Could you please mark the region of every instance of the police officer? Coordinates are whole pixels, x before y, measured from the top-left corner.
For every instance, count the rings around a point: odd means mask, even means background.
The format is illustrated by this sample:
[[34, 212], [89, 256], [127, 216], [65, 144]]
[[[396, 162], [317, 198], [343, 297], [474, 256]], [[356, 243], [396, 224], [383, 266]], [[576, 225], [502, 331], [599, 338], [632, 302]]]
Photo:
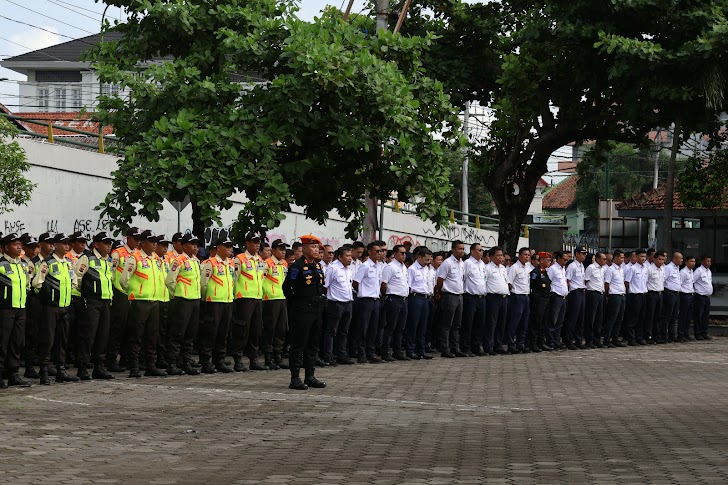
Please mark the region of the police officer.
[[[309, 387], [323, 388], [327, 385], [317, 379], [314, 374], [320, 336], [322, 315], [324, 308], [324, 277], [322, 268], [317, 261], [319, 249], [321, 242], [317, 237], [310, 235], [301, 236], [303, 248], [303, 255], [290, 267], [284, 283], [284, 288], [287, 298], [292, 299], [292, 310], [290, 322], [290, 342], [291, 346], [289, 359], [291, 375], [290, 389], [305, 390]], [[305, 378], [303, 383], [300, 378], [300, 367], [305, 367]]]
[[[168, 340], [168, 329], [169, 315], [172, 304], [169, 291], [165, 284], [163, 301], [160, 302], [159, 337], [157, 348], [157, 367], [161, 369], [167, 369], [169, 365], [166, 360]], [[168, 250], [169, 246], [172, 242], [162, 235], [158, 243], [155, 252], [162, 262], [162, 269], [164, 273], [165, 282], [170, 269], [172, 256]]]
[[[199, 242], [198, 238], [191, 234], [186, 234], [180, 239], [182, 254], [173, 260], [165, 283], [174, 302], [170, 315], [169, 326], [169, 342], [167, 348], [167, 361], [169, 365], [166, 372], [170, 375], [178, 375], [182, 374], [199, 375], [199, 371], [192, 364], [192, 347], [199, 328], [200, 302], [201, 295], [200, 288], [201, 270], [199, 261], [195, 254], [195, 250]], [[181, 355], [182, 361], [182, 369], [177, 368], [177, 362]]]
[[77, 382], [80, 378], [67, 374], [65, 366], [69, 327], [69, 319], [68, 310], [71, 304], [71, 291], [73, 284], [74, 275], [71, 262], [66, 258], [69, 248], [70, 238], [63, 233], [58, 233], [53, 237], [54, 251], [48, 258], [41, 262], [32, 282], [33, 287], [40, 290], [39, 294], [42, 304], [41, 316], [39, 322], [38, 355], [40, 366], [40, 383], [44, 385], [50, 385], [48, 365], [52, 346], [55, 350], [53, 357], [56, 364], [56, 382]]
[[[78, 258], [75, 269], [77, 287], [86, 304], [78, 318], [78, 332], [79, 338], [77, 350], [77, 355], [79, 364], [77, 376], [82, 380], [99, 379], [114, 379], [113, 375], [107, 372], [104, 366], [110, 326], [111, 303], [113, 296], [113, 273], [109, 256], [113, 239], [107, 232], [100, 232], [93, 237], [92, 244], [92, 251], [85, 253]], [[91, 362], [94, 366], [92, 376], [89, 376], [86, 364]]]
[[551, 290], [551, 281], [547, 270], [551, 263], [551, 254], [547, 252], [538, 252], [538, 266], [533, 269], [529, 275], [530, 297], [530, 317], [528, 329], [529, 339], [529, 347], [532, 352], [551, 351], [554, 349], [548, 345], [546, 341], [549, 340], [545, 335], [545, 331], [547, 327], [550, 315], [548, 307]]
[[[73, 287], [71, 294], [71, 305], [69, 308], [69, 331], [68, 348], [67, 352], [68, 356], [68, 361], [73, 363], [78, 366], [77, 353], [80, 335], [78, 329], [78, 323], [80, 316], [85, 308], [85, 303], [78, 288]], [[82, 232], [78, 231], [70, 235], [70, 249], [66, 256], [71, 263], [74, 272], [77, 265], [78, 260], [87, 250], [87, 238]]]
[[216, 249], [215, 256], [208, 259], [202, 264], [200, 285], [201, 293], [204, 297], [203, 314], [199, 332], [199, 352], [203, 373], [213, 373], [218, 372], [229, 373], [235, 371], [225, 364], [225, 356], [233, 309], [235, 274], [235, 266], [230, 257], [232, 253], [233, 242], [227, 238], [219, 238], [214, 244]]
[[287, 303], [283, 290], [283, 285], [288, 269], [288, 265], [285, 259], [287, 244], [280, 239], [276, 239], [271, 245], [271, 256], [264, 261], [264, 277], [262, 281], [263, 297], [262, 310], [263, 328], [261, 341], [260, 345], [265, 356], [265, 365], [272, 370], [289, 367], [282, 360], [282, 354], [288, 323]]
[[36, 263], [40, 250], [39, 241], [31, 236], [27, 233], [20, 236], [23, 240], [23, 252], [22, 259], [27, 264], [28, 270], [28, 286], [29, 290], [26, 301], [26, 310], [25, 341], [23, 351], [23, 359], [25, 363], [25, 370], [24, 377], [34, 379], [39, 378], [39, 374], [34, 369], [33, 364], [37, 359], [37, 346], [38, 326], [37, 321], [40, 308], [40, 302], [36, 293], [32, 289], [30, 284], [35, 274]]
[[162, 238], [156, 235], [150, 230], [145, 230], [139, 236], [141, 242], [140, 248], [126, 258], [119, 282], [122, 288], [128, 292], [129, 309], [128, 318], [130, 378], [140, 378], [139, 359], [142, 349], [146, 358], [145, 376], [158, 377], [166, 377], [166, 372], [156, 367], [156, 349], [159, 333], [159, 321], [160, 303], [164, 298], [165, 287], [164, 282], [163, 261], [155, 252], [157, 243]]
[[171, 240], [172, 248], [167, 252], [168, 258], [170, 262], [177, 259], [184, 253], [182, 239], [184, 236], [181, 232], [177, 232], [172, 236]]
[[[12, 386], [29, 387], [30, 383], [20, 378], [18, 373], [21, 351], [24, 343], [26, 314], [25, 310], [27, 294], [29, 287], [29, 265], [21, 258], [22, 248], [21, 237], [13, 232], [0, 239], [3, 252], [0, 258], [0, 370], [4, 370], [4, 376], [0, 375], [0, 390]], [[4, 377], [9, 380], [6, 384]]]
[[117, 356], [122, 349], [126, 348], [125, 339], [127, 327], [129, 305], [128, 292], [121, 286], [120, 281], [126, 262], [137, 249], [140, 243], [140, 230], [136, 227], [130, 227], [126, 233], [126, 243], [112, 251], [111, 257], [114, 274], [114, 295], [112, 301], [111, 323], [107, 356], [106, 369], [112, 372], [123, 372], [126, 368], [117, 363]]
[[234, 260], [237, 277], [235, 284], [235, 299], [233, 307], [233, 344], [234, 370], [239, 371], [247, 370], [242, 361], [243, 356], [247, 353], [251, 370], [268, 370], [268, 367], [261, 365], [258, 361], [258, 343], [262, 329], [262, 283], [264, 272], [264, 265], [259, 255], [261, 236], [251, 231], [245, 238], [246, 251], [238, 255]]

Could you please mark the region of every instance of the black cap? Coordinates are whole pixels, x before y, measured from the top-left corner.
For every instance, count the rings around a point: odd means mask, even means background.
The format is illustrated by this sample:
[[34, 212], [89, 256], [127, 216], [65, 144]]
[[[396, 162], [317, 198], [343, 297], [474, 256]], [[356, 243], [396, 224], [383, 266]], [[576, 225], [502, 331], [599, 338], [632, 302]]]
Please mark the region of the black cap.
[[[181, 237], [180, 241], [182, 244], [191, 243], [199, 243], [199, 239], [195, 236], [192, 234], [186, 234]], [[174, 237], [173, 240], [174, 242]]]
[[251, 231], [252, 232], [248, 232], [245, 236], [245, 241], [259, 241], [261, 240], [261, 236], [259, 232]]
[[139, 236], [140, 241], [141, 240], [146, 240], [152, 242], [158, 242], [165, 236], [159, 236], [155, 234], [152, 230], [144, 230]]
[[111, 248], [112, 246], [112, 250], [115, 249], [119, 248], [123, 246], [122, 242], [119, 240], [113, 240], [112, 243]]
[[77, 241], [79, 240], [88, 241], [88, 238], [80, 231], [76, 231], [78, 232], [75, 232], [69, 236], [70, 241]]
[[48, 232], [44, 232], [46, 233], [42, 233], [38, 238], [39, 243], [40, 242], [44, 242], [51, 243], [53, 242], [53, 236]]
[[275, 239], [271, 244], [271, 248], [273, 248], [273, 249], [281, 247], [288, 248], [288, 244], [284, 242], [280, 239]]
[[57, 233], [53, 238], [51, 241], [52, 243], [69, 242], [70, 242], [70, 237], [67, 236], [63, 233]]
[[23, 240], [22, 236], [19, 235], [15, 233], [10, 233], [0, 239], [0, 244], [4, 245], [10, 243], [14, 241], [21, 241]]
[[98, 233], [93, 237], [93, 242], [101, 242], [112, 243], [114, 242], [114, 238], [112, 237], [107, 233], [103, 231]]
[[171, 242], [174, 243], [180, 241], [181, 241], [184, 236], [183, 233], [179, 232], [176, 232], [172, 237]]
[[21, 235], [21, 239], [24, 246], [32, 247], [38, 245], [39, 241], [35, 238], [27, 233], [24, 233], [26, 234]]
[[128, 237], [133, 237], [138, 238], [141, 236], [141, 232], [139, 228], [137, 227], [131, 227], [127, 230], [126, 235]]
[[166, 237], [165, 235], [161, 235], [159, 241], [157, 242], [165, 244], [170, 244], [173, 242], [167, 238]]
[[582, 246], [577, 246], [574, 251], [574, 254], [578, 253], [582, 253], [586, 254], [588, 251]]
[[212, 246], [216, 247], [221, 245], [233, 247], [233, 242], [227, 237], [219, 237]]

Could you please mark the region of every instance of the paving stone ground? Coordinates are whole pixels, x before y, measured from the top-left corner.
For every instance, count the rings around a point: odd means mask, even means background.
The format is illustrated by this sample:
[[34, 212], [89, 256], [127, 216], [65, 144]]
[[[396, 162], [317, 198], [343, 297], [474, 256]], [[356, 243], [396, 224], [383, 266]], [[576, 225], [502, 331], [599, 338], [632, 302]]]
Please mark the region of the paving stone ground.
[[145, 483], [158, 485], [181, 483], [225, 484], [230, 483], [462, 484], [473, 483], [728, 483], [728, 337], [710, 341], [619, 349], [405, 362], [320, 369], [316, 374], [330, 385], [325, 390], [289, 391], [287, 371], [134, 379], [119, 374], [115, 381], [65, 384], [0, 391], [0, 483]]

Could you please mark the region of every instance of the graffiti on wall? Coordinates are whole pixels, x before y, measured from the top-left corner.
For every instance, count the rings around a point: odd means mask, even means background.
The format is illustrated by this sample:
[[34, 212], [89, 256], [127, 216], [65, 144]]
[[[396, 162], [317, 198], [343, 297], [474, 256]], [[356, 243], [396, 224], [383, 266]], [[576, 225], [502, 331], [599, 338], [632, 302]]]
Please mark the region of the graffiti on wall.
[[407, 242], [411, 242], [413, 247], [421, 246], [425, 246], [434, 251], [449, 251], [453, 240], [460, 240], [467, 244], [478, 243], [488, 249], [493, 246], [497, 245], [497, 236], [479, 229], [462, 226], [454, 225], [437, 229], [424, 228], [425, 237], [408, 234], [391, 234], [386, 242], [388, 248]]

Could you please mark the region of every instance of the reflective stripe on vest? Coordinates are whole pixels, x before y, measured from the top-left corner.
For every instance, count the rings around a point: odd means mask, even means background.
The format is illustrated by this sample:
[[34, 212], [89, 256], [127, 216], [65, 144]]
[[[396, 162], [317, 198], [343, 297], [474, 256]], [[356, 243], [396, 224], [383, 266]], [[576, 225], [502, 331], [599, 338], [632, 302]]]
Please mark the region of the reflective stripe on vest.
[[111, 264], [106, 260], [99, 259], [93, 254], [88, 256], [88, 262], [89, 266], [87, 272], [83, 275], [81, 283], [81, 293], [85, 298], [111, 300], [113, 296], [112, 284], [113, 274], [111, 268]]
[[46, 262], [48, 265], [48, 271], [41, 289], [40, 294], [43, 303], [52, 306], [63, 308], [70, 306], [71, 298], [71, 262], [66, 260], [58, 261], [51, 255]]
[[245, 253], [237, 256], [240, 266], [240, 272], [235, 283], [235, 298], [243, 298], [262, 299], [262, 287], [263, 271], [257, 260], [252, 260], [246, 257]]
[[27, 282], [28, 272], [27, 263], [23, 262], [17, 263], [10, 262], [6, 258], [2, 257], [0, 261], [0, 308], [7, 309], [20, 309], [25, 308], [27, 293]]
[[285, 299], [282, 289], [287, 270], [287, 265], [285, 261], [275, 263], [272, 258], [268, 258], [265, 262], [266, 266], [262, 283], [263, 297], [264, 300], [276, 300]]
[[200, 264], [198, 260], [190, 258], [183, 254], [177, 260], [180, 267], [176, 282], [174, 297], [195, 300], [201, 298], [200, 287]]
[[[75, 268], [79, 258], [71, 251], [70, 251], [66, 254], [65, 258], [72, 262], [72, 272], [75, 271]], [[71, 292], [72, 296], [81, 296], [81, 294], [80, 290], [76, 289], [77, 288], [72, 287]]]
[[136, 261], [135, 270], [129, 278], [129, 288], [128, 299], [131, 301], [137, 300], [150, 301], [163, 301], [164, 294], [160, 285], [160, 275], [163, 288], [163, 275], [162, 262], [159, 258], [149, 257], [142, 257], [141, 252], [137, 251], [131, 255]]
[[121, 287], [120, 282], [120, 278], [123, 273], [126, 258], [130, 256], [129, 252], [124, 245], [112, 251], [112, 258], [115, 253], [119, 253], [119, 258], [118, 263], [113, 278], [113, 284], [114, 288], [124, 294], [128, 294], [128, 292]]
[[165, 282], [167, 275], [169, 272], [170, 266], [165, 255], [164, 257], [159, 257], [158, 261], [162, 262], [161, 263], [161, 280], [158, 284], [160, 285], [163, 290], [162, 299], [161, 301], [166, 302], [170, 302], [170, 297], [168, 288], [166, 286]]
[[233, 302], [233, 290], [234, 284], [233, 277], [234, 269], [233, 271], [232, 261], [228, 260], [227, 264], [221, 263], [215, 258], [211, 258], [210, 261], [212, 265], [212, 272], [206, 288], [206, 295], [205, 300], [208, 302], [222, 302], [229, 303]]

